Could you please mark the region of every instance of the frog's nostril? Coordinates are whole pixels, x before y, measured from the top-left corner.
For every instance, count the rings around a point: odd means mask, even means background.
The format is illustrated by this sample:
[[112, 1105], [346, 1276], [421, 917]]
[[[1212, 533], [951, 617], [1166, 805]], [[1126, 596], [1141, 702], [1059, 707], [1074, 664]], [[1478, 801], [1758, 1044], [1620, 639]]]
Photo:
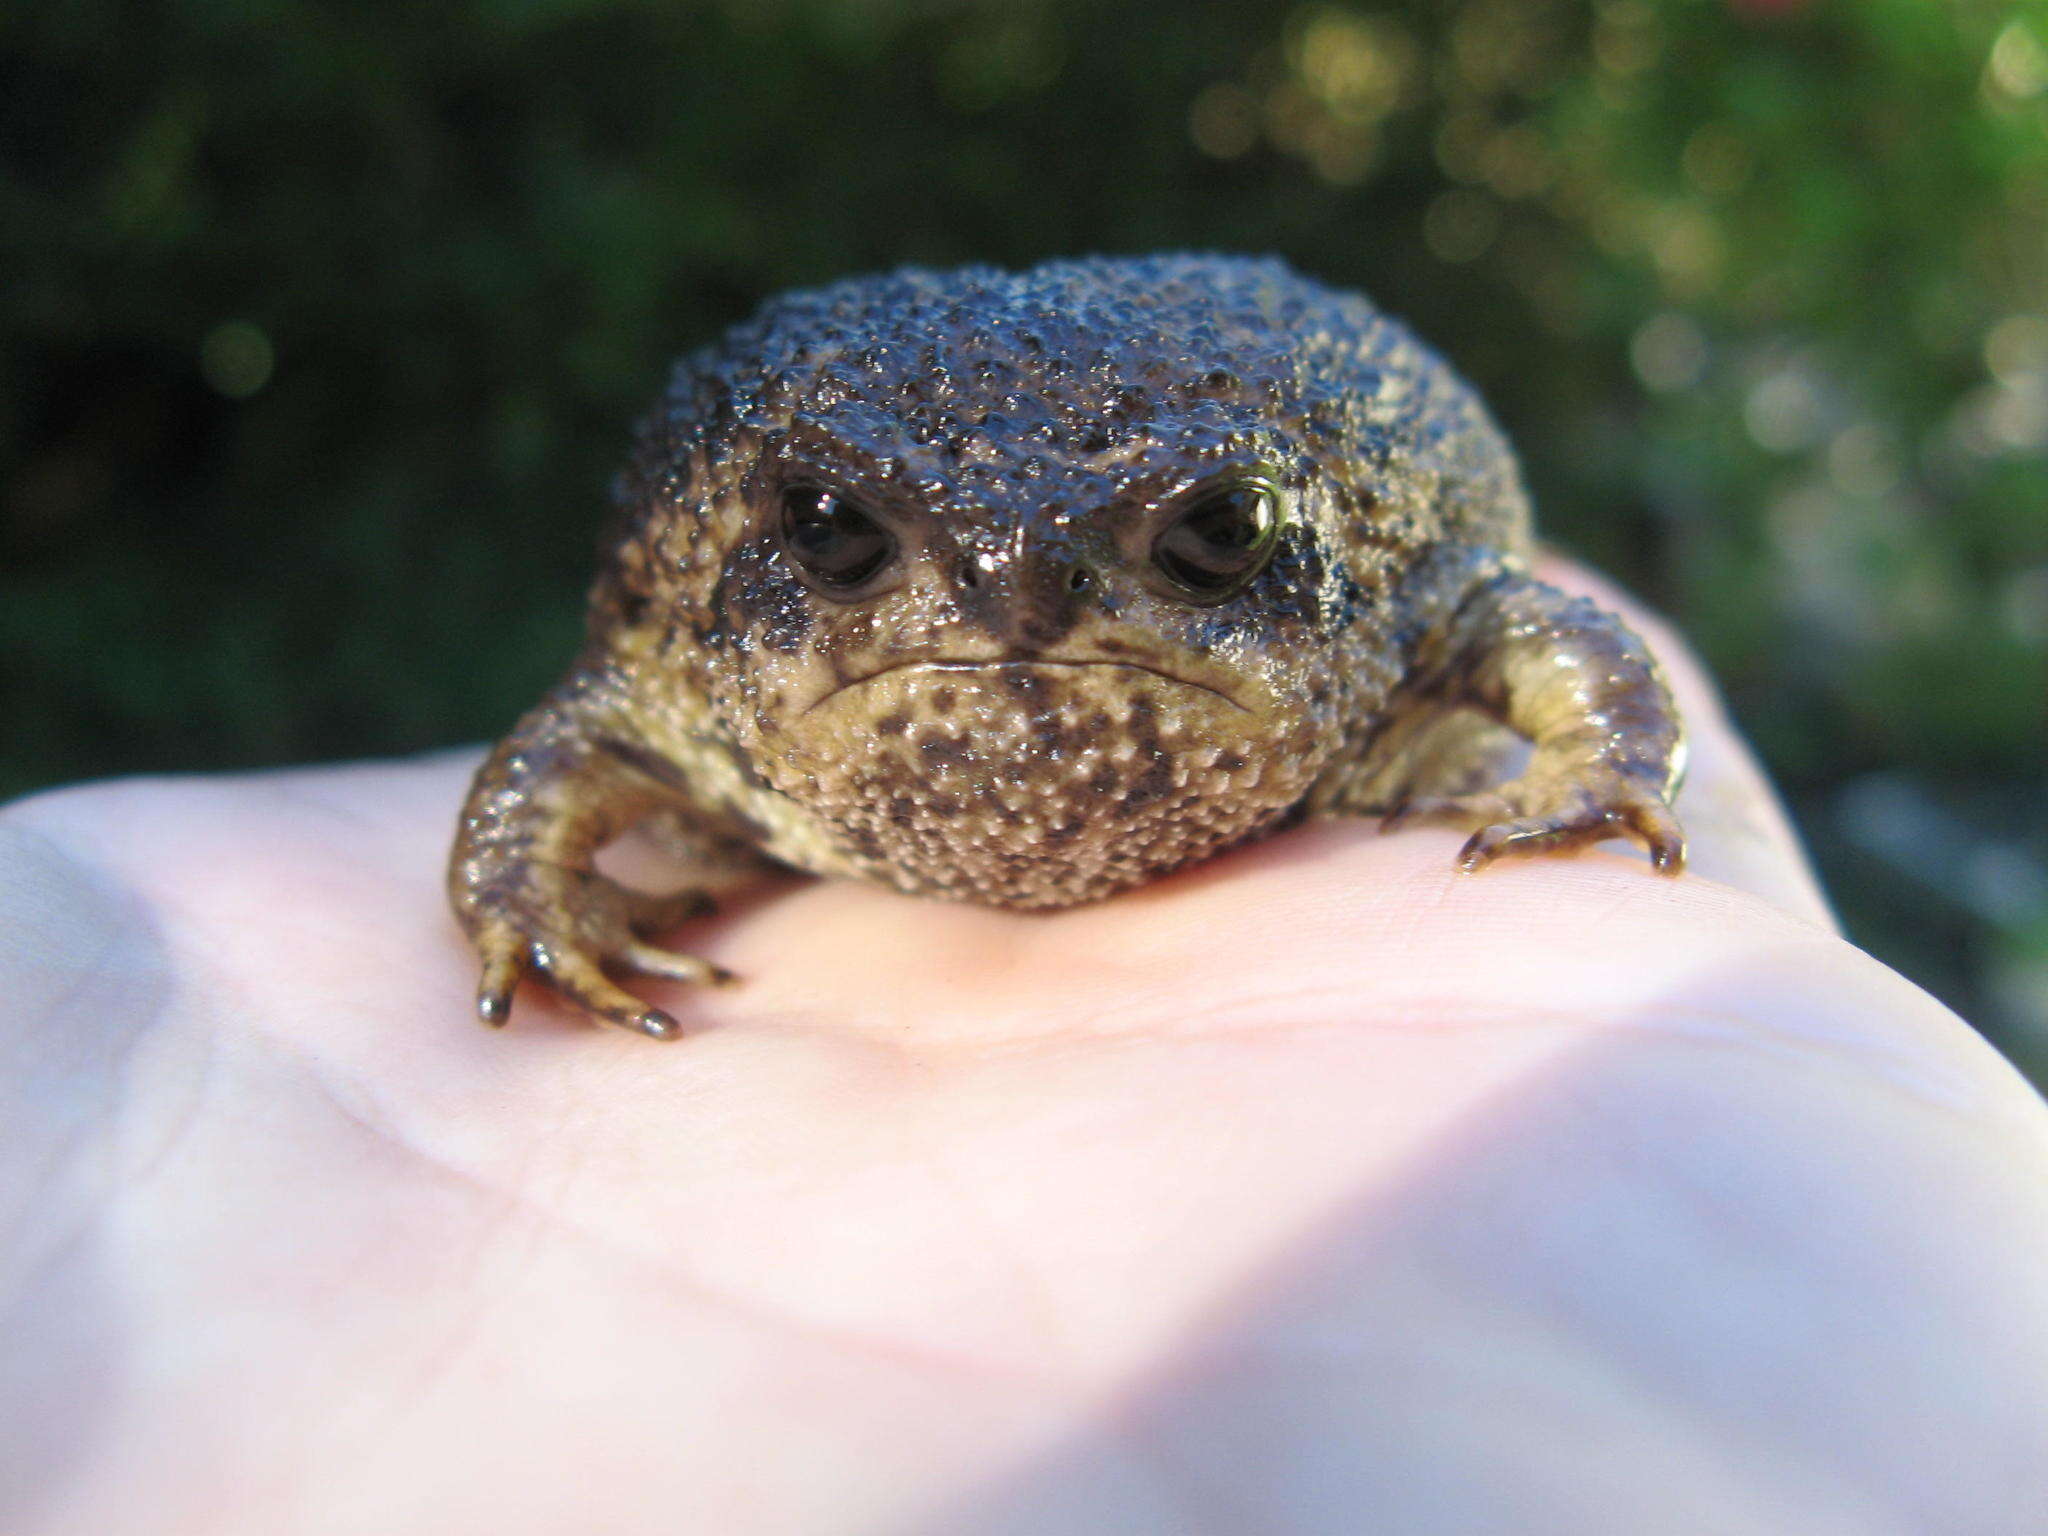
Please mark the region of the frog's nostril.
[[977, 564], [973, 559], [969, 558], [959, 562], [957, 573], [957, 581], [961, 587], [971, 589], [980, 587], [981, 574]]
[[1080, 593], [1089, 589], [1093, 583], [1092, 573], [1085, 567], [1076, 565], [1071, 571], [1066, 582], [1067, 589], [1073, 593]]

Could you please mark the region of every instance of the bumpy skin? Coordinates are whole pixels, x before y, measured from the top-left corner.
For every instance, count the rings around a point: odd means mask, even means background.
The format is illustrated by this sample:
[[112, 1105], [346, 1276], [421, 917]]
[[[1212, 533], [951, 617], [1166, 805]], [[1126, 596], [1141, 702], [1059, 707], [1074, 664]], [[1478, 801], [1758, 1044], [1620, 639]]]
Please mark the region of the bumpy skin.
[[[621, 531], [593, 591], [586, 644], [567, 678], [492, 752], [466, 804], [449, 875], [454, 908], [482, 954], [481, 1016], [503, 1023], [515, 984], [532, 968], [596, 1018], [667, 1039], [677, 1024], [609, 980], [606, 966], [705, 982], [721, 973], [645, 938], [771, 865], [884, 882], [911, 892], [1028, 909], [1090, 902], [1311, 814], [1446, 815], [1476, 826], [1462, 863], [1632, 834], [1671, 872], [1684, 851], [1668, 802], [1680, 769], [1681, 727], [1652, 657], [1620, 621], [1529, 576], [1530, 514], [1513, 456], [1474, 393], [1400, 324], [1271, 260], [1191, 256], [1057, 262], [1021, 273], [908, 271], [784, 297], [679, 368], [620, 485]], [[1267, 563], [1241, 592], [1209, 602], [1176, 587], [1153, 558], [1162, 528], [1220, 486], [1263, 485], [1280, 520]], [[857, 596], [823, 589], [789, 549], [782, 500], [789, 487], [820, 487], [856, 501], [896, 537], [896, 559]], [[592, 869], [595, 851], [645, 821], [665, 828], [692, 872], [693, 888], [670, 898], [630, 892]], [[1527, 766], [1503, 784], [1517, 747]]]

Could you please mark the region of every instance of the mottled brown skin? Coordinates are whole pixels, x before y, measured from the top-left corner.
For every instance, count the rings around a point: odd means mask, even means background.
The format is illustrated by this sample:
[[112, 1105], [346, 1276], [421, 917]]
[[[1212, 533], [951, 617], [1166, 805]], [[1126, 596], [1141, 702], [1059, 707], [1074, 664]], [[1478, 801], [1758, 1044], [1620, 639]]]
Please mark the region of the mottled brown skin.
[[[1653, 658], [1617, 619], [1530, 576], [1531, 516], [1512, 453], [1472, 391], [1393, 319], [1271, 261], [1191, 256], [1058, 262], [1027, 271], [904, 272], [784, 297], [678, 370], [621, 483], [622, 530], [594, 588], [586, 643], [568, 677], [501, 741], [475, 779], [452, 856], [450, 897], [482, 957], [481, 1016], [502, 1024], [520, 977], [534, 970], [597, 1019], [669, 1039], [676, 1021], [615, 985], [608, 968], [707, 983], [724, 974], [646, 938], [776, 865], [1004, 907], [1049, 908], [1096, 900], [1312, 814], [1453, 817], [1475, 827], [1460, 864], [1632, 835], [1666, 872], [1680, 868], [1684, 846], [1669, 804], [1681, 767], [1681, 725]], [[1168, 532], [1222, 495], [1273, 520], [1254, 572], [1228, 593], [1189, 590], [1160, 562]], [[852, 590], [827, 584], [796, 549], [788, 507], [829, 492], [891, 540], [887, 564]], [[640, 823], [664, 830], [691, 869], [691, 888], [669, 897], [634, 893], [593, 870], [595, 852]]]

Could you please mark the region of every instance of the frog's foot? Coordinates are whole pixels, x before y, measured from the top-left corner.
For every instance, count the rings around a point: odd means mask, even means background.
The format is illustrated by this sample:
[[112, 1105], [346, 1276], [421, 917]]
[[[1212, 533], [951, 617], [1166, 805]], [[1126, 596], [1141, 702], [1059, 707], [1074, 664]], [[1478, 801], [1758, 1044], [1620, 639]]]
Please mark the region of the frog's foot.
[[1605, 766], [1578, 764], [1567, 770], [1546, 771], [1534, 764], [1525, 776], [1495, 789], [1471, 794], [1412, 797], [1382, 818], [1383, 831], [1426, 819], [1477, 827], [1457, 857], [1458, 868], [1471, 873], [1503, 856], [1541, 853], [1598, 842], [1617, 836], [1631, 836], [1645, 847], [1657, 872], [1675, 875], [1684, 868], [1685, 838], [1662, 788], [1648, 779]]
[[476, 1010], [485, 1023], [501, 1027], [508, 1019], [513, 991], [528, 971], [538, 971], [567, 1001], [605, 1023], [663, 1040], [678, 1038], [682, 1028], [672, 1016], [622, 989], [606, 975], [606, 967], [699, 984], [725, 984], [734, 978], [704, 959], [654, 946], [644, 936], [715, 909], [710, 897], [693, 890], [662, 896], [633, 890], [592, 871], [529, 865], [512, 889], [479, 891], [464, 915], [483, 963]]

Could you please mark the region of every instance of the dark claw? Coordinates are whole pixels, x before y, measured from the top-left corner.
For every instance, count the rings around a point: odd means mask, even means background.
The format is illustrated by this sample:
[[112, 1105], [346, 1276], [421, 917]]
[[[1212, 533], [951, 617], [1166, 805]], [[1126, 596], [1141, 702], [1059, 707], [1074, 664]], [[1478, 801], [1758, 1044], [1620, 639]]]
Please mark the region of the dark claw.
[[1455, 862], [1461, 873], [1475, 873], [1496, 858], [1507, 846], [1507, 841], [1489, 839], [1490, 827], [1473, 834], [1464, 845]]
[[681, 1027], [674, 1018], [662, 1010], [650, 1008], [639, 1015], [633, 1022], [631, 1027], [655, 1040], [669, 1041], [679, 1038], [682, 1032]]
[[478, 996], [476, 1007], [478, 1017], [485, 1024], [495, 1028], [502, 1028], [508, 1022], [510, 1007], [509, 995], [500, 993], [485, 993]]

